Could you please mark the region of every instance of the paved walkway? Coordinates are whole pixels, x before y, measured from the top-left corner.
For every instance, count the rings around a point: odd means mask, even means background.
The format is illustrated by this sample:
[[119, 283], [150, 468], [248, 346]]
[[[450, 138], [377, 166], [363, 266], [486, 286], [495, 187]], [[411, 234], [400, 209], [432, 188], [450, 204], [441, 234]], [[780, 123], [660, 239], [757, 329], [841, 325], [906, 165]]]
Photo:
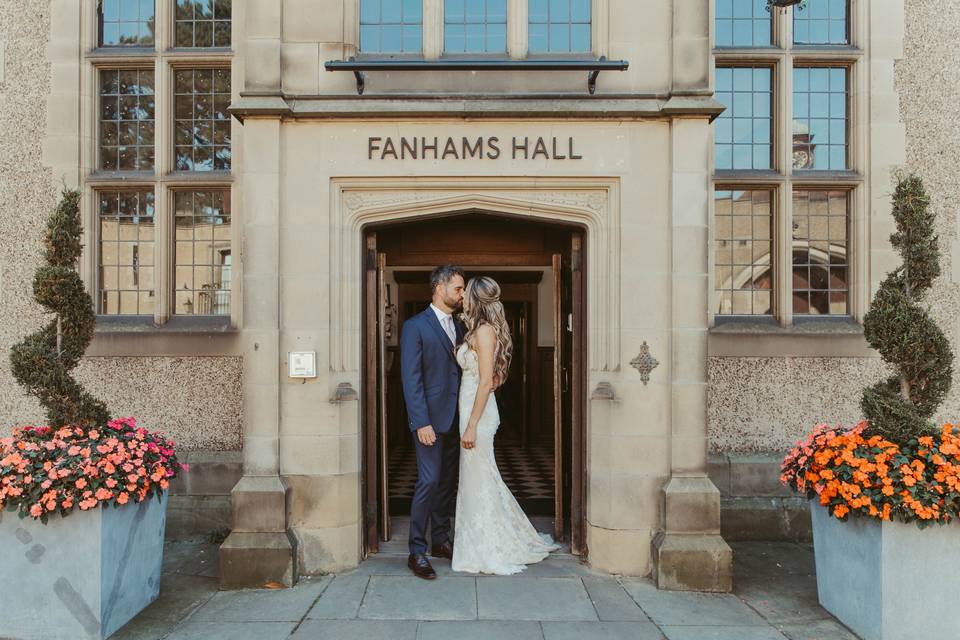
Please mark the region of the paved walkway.
[[215, 544], [176, 542], [167, 544], [161, 598], [112, 638], [119, 640], [271, 640], [278, 639], [395, 640], [468, 640], [494, 638], [498, 640], [628, 640], [858, 640], [818, 605], [811, 546], [782, 543], [735, 543], [735, 594], [705, 594], [661, 592], [644, 579], [620, 578], [592, 572], [568, 555], [554, 556], [517, 576], [501, 577], [452, 574], [448, 561], [434, 561], [440, 578], [430, 583], [410, 576], [403, 555], [380, 555], [347, 573], [302, 580], [294, 589], [217, 592]]

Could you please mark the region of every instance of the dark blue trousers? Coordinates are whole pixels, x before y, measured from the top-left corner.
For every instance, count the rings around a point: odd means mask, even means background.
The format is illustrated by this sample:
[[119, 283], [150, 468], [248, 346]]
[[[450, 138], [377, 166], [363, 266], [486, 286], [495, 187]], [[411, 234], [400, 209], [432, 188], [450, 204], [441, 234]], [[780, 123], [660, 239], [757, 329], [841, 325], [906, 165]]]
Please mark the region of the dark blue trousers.
[[412, 433], [416, 453], [418, 476], [411, 506], [409, 547], [410, 553], [425, 554], [427, 550], [426, 533], [429, 519], [432, 545], [441, 544], [449, 539], [450, 529], [450, 521], [453, 511], [460, 451], [459, 416], [455, 415], [452, 427], [445, 433], [437, 433], [437, 441], [431, 446], [426, 446], [419, 442], [416, 432]]

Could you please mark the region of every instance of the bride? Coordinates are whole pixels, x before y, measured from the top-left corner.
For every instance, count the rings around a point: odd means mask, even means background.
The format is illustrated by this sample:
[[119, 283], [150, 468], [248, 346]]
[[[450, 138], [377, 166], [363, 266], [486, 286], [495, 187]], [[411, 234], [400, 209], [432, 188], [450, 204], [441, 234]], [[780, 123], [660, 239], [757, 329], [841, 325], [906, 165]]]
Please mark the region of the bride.
[[463, 303], [464, 320], [467, 330], [464, 341], [457, 350], [456, 359], [463, 371], [459, 395], [461, 450], [456, 513], [456, 543], [453, 548], [452, 567], [454, 571], [508, 575], [523, 571], [527, 564], [539, 562], [559, 548], [549, 535], [537, 532], [502, 479], [494, 458], [494, 438], [500, 423], [496, 400], [492, 393], [495, 379], [501, 383], [506, 380], [512, 353], [512, 341], [500, 299], [500, 286], [490, 277], [478, 277], [470, 280], [466, 287]]

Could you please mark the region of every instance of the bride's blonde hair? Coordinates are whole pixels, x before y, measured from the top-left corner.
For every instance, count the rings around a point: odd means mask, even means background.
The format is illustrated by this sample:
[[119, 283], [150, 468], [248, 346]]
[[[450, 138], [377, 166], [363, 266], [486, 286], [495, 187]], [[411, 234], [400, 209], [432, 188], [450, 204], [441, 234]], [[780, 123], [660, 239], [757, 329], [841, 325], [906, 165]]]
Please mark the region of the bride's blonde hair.
[[501, 290], [497, 282], [491, 278], [483, 276], [473, 278], [467, 283], [464, 295], [463, 317], [467, 330], [464, 340], [469, 341], [481, 325], [486, 324], [493, 328], [496, 338], [496, 346], [494, 358], [494, 374], [498, 377], [501, 384], [507, 379], [512, 356], [513, 345], [509, 327], [506, 320], [503, 306], [500, 300]]

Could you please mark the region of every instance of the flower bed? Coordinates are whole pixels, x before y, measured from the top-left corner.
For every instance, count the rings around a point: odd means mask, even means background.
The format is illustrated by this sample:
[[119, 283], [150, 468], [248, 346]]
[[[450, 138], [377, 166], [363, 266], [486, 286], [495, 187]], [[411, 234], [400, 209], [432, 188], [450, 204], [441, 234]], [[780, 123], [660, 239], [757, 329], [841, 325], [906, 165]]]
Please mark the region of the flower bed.
[[112, 420], [97, 428], [63, 427], [58, 429], [30, 426], [14, 429], [12, 437], [0, 438], [0, 508], [18, 512], [21, 518], [29, 516], [46, 523], [49, 515], [54, 512], [66, 517], [73, 509], [89, 510], [101, 505], [119, 506], [131, 502], [141, 502], [155, 495], [159, 498], [171, 480], [188, 467], [177, 460], [173, 442], [166, 439], [162, 434], [137, 427], [133, 417]]
[[945, 424], [939, 434], [911, 438], [904, 444], [897, 444], [877, 435], [866, 437], [862, 434], [868, 423], [862, 422], [850, 430], [835, 429], [827, 425], [818, 425], [805, 441], [800, 441], [783, 461], [781, 481], [796, 491], [818, 501], [835, 518], [844, 521], [853, 516], [917, 524], [921, 529], [934, 524], [945, 524], [960, 516], [960, 425]]

